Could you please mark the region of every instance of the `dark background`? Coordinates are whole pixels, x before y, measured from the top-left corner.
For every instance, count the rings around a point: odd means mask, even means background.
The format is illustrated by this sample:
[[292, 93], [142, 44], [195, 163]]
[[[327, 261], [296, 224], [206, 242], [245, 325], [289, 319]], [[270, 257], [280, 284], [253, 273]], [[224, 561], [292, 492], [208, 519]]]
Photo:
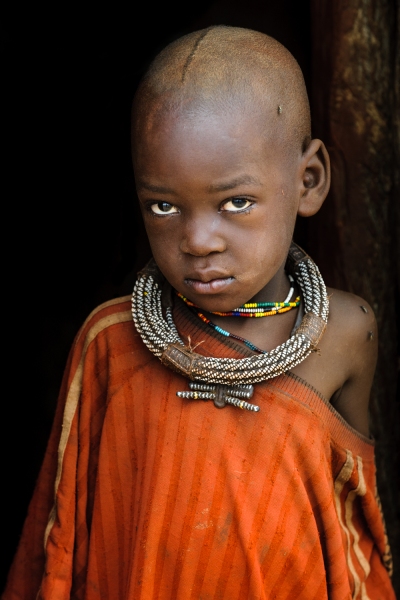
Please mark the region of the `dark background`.
[[[236, 25], [259, 30], [274, 36], [291, 51], [300, 63], [312, 98], [313, 74], [313, 50], [311, 8], [307, 0], [225, 1], [191, 2], [179, 9], [170, 3], [144, 3], [136, 10], [116, 3], [94, 7], [55, 3], [52, 8], [15, 6], [3, 21], [3, 42], [4, 124], [8, 134], [5, 145], [3, 219], [4, 256], [3, 261], [6, 305], [3, 343], [11, 362], [3, 376], [10, 383], [3, 387], [4, 416], [2, 428], [5, 490], [2, 495], [6, 505], [2, 543], [6, 556], [1, 565], [1, 589], [14, 553], [48, 438], [63, 370], [71, 343], [79, 327], [90, 311], [101, 302], [130, 292], [136, 270], [144, 264], [149, 252], [136, 202], [130, 155], [129, 125], [131, 101], [139, 79], [155, 54], [169, 42], [183, 34], [214, 24]], [[304, 222], [298, 225], [297, 241], [310, 251], [319, 243], [313, 227]]]

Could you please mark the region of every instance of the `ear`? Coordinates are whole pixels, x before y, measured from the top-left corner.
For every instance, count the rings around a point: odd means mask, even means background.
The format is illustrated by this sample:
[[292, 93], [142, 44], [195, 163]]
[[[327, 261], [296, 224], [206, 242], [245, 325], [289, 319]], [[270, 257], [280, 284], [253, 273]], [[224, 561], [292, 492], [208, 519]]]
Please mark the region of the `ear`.
[[328, 193], [330, 185], [330, 162], [328, 153], [325, 146], [321, 140], [317, 139], [313, 139], [308, 146], [303, 155], [302, 160], [301, 173], [300, 196], [298, 208], [298, 215], [305, 217], [314, 215], [321, 207]]

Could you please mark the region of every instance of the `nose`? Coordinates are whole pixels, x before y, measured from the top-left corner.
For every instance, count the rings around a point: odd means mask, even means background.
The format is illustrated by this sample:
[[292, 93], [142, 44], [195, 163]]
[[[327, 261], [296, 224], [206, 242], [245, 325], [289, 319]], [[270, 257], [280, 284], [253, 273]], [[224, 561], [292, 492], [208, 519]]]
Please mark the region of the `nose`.
[[184, 253], [199, 257], [203, 257], [215, 252], [223, 252], [226, 248], [226, 244], [221, 229], [221, 225], [215, 217], [211, 219], [201, 218], [195, 218], [192, 216], [185, 225], [182, 235], [180, 246], [180, 250]]

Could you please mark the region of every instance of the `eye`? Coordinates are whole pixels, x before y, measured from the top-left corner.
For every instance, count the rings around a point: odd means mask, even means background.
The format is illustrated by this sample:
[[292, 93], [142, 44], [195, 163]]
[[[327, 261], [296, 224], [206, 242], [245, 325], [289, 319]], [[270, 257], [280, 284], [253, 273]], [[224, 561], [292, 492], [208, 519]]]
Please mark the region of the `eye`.
[[235, 197], [228, 200], [222, 205], [221, 210], [231, 212], [238, 212], [246, 209], [250, 207], [253, 203], [248, 198]]
[[173, 205], [167, 202], [159, 202], [151, 205], [151, 211], [155, 214], [159, 215], [163, 215], [174, 214], [179, 212], [177, 208]]

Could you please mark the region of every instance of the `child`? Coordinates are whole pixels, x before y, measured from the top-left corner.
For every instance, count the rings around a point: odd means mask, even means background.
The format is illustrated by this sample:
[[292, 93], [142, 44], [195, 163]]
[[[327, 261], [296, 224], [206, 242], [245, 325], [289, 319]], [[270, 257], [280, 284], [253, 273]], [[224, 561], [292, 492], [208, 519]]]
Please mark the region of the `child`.
[[136, 95], [132, 121], [133, 160], [139, 200], [154, 259], [138, 276], [130, 307], [130, 297], [109, 301], [91, 314], [78, 335], [68, 363], [49, 446], [4, 598], [93, 599], [313, 599], [394, 599], [387, 569], [390, 557], [376, 493], [373, 444], [369, 437], [367, 408], [377, 351], [376, 326], [371, 308], [359, 297], [326, 288], [314, 262], [291, 242], [296, 217], [316, 214], [329, 190], [329, 158], [321, 140], [311, 139], [308, 101], [301, 73], [293, 57], [276, 41], [260, 33], [238, 28], [215, 27], [185, 36], [167, 47], [153, 62]]

